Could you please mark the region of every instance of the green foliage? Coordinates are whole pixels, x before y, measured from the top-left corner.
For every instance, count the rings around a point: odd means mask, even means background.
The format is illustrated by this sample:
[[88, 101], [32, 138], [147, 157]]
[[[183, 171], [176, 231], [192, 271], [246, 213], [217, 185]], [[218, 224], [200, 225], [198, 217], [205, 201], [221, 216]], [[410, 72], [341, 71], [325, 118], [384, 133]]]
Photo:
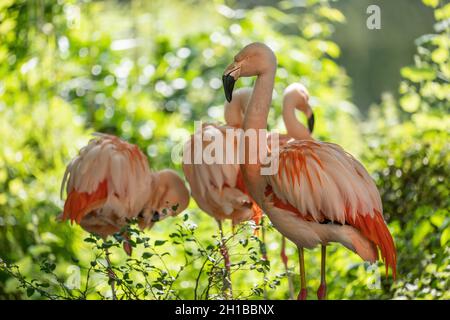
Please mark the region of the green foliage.
[[438, 7], [439, 1], [429, 1], [424, 0], [425, 4], [436, 8], [435, 15], [437, 22], [435, 26], [436, 33], [423, 35], [416, 40], [417, 50], [415, 57], [415, 65], [406, 67], [401, 70], [401, 73], [404, 78], [400, 86], [400, 92], [402, 95], [399, 102], [401, 107], [407, 112], [411, 113], [423, 111], [426, 112], [437, 112], [435, 111], [449, 112], [450, 88], [450, 59], [449, 55], [450, 45], [450, 29], [448, 26], [448, 20], [450, 17], [450, 4], [442, 5]]
[[[383, 102], [378, 112], [373, 110], [371, 121], [367, 126], [368, 150], [364, 154], [365, 161], [377, 182], [381, 194], [385, 214], [389, 219], [398, 251], [398, 270], [400, 277], [389, 293], [384, 293], [381, 297], [392, 297], [402, 299], [449, 299], [450, 273], [449, 267], [450, 253], [448, 242], [450, 230], [450, 193], [446, 180], [450, 173], [450, 117], [448, 113], [448, 103], [450, 96], [448, 47], [450, 30], [448, 25], [436, 23], [436, 34], [423, 36], [417, 40], [418, 50], [414, 66], [406, 67], [401, 70], [404, 79], [399, 89], [401, 95], [398, 103], [389, 95], [383, 96]], [[440, 12], [450, 9], [449, 4], [440, 6], [435, 15], [438, 20], [442, 20]], [[439, 1], [423, 1], [427, 4], [438, 8]], [[437, 56], [443, 50], [448, 53]]]
[[[331, 39], [335, 24], [345, 22], [345, 17], [325, 1], [308, 1], [306, 6], [298, 6], [296, 1], [282, 1], [275, 5], [243, 9], [220, 1], [195, 1], [202, 10], [193, 10], [190, 2], [174, 0], [118, 2], [34, 1], [9, 0], [0, 2], [0, 212], [0, 298], [59, 299], [106, 299], [112, 297], [111, 284], [118, 299], [224, 299], [224, 265], [216, 223], [192, 203], [186, 214], [156, 224], [151, 231], [143, 233], [130, 226], [132, 257], [127, 257], [121, 247], [124, 240], [120, 235], [104, 240], [88, 235], [78, 227], [55, 221], [63, 206], [58, 192], [65, 166], [94, 131], [110, 132], [137, 144], [145, 151], [153, 168], [180, 167], [171, 161], [171, 150], [185, 141], [192, 131], [194, 120], [221, 121], [224, 101], [220, 78], [223, 70], [238, 49], [251, 41], [264, 41], [273, 47], [278, 57], [278, 69], [272, 110], [269, 116], [269, 127], [283, 130], [281, 119], [281, 93], [290, 82], [301, 81], [308, 87], [317, 121], [316, 138], [336, 142], [361, 159], [377, 181], [399, 254], [399, 280], [395, 283], [381, 276], [379, 287], [370, 288], [368, 279], [384, 272], [381, 264], [372, 269], [347, 249], [332, 245], [328, 251], [329, 299], [422, 298], [449, 299], [449, 192], [445, 180], [449, 175], [448, 103], [449, 93], [448, 29], [447, 24], [449, 6], [436, 1], [423, 1], [435, 9], [436, 33], [419, 38], [415, 65], [403, 68], [399, 102], [387, 94], [381, 105], [374, 108], [369, 120], [361, 125], [357, 108], [350, 101], [349, 78], [336, 61], [341, 51]], [[264, 221], [265, 243], [253, 233], [255, 226], [248, 223], [238, 227], [235, 233], [227, 226], [224, 240], [229, 248], [234, 299], [288, 298], [288, 285], [279, 254], [281, 238], [268, 221]], [[319, 286], [319, 251], [307, 251], [308, 284], [311, 289]], [[293, 244], [288, 244], [289, 270], [298, 289], [297, 260]], [[238, 85], [251, 86], [251, 79], [242, 79]], [[315, 297], [314, 289], [308, 298]]]
[[[448, 115], [432, 116], [417, 112], [411, 119], [402, 123], [387, 126], [371, 136], [370, 150], [365, 154], [369, 169], [376, 179], [382, 198], [385, 214], [388, 218], [396, 243], [398, 254], [398, 272], [400, 277], [389, 295], [398, 298], [448, 299], [450, 253], [447, 239], [450, 226], [450, 196], [448, 187], [445, 182], [450, 173], [449, 167], [450, 157], [449, 131], [450, 119]], [[384, 112], [384, 118], [396, 121], [394, 113]], [[384, 109], [398, 108], [385, 101]]]
[[[0, 260], [0, 269], [17, 282], [17, 288], [23, 290], [27, 298], [66, 299], [165, 299], [222, 299], [226, 298], [222, 289], [224, 278], [223, 260], [220, 241], [216, 236], [208, 243], [197, 238], [196, 225], [191, 221], [187, 220], [175, 225], [167, 240], [153, 240], [136, 228], [133, 223], [109, 240], [104, 240], [92, 235], [84, 239], [91, 253], [89, 261], [85, 264], [73, 257], [68, 277], [62, 277], [55, 272], [57, 262], [55, 257], [46, 257], [39, 260], [40, 272], [38, 279], [28, 280], [22, 273], [17, 265]], [[232, 253], [239, 250], [240, 256], [233, 254], [234, 258], [239, 260], [231, 264], [231, 272], [235, 278], [237, 274], [263, 274], [269, 270], [269, 264], [260, 254], [260, 239], [250, 234], [254, 230], [245, 224], [238, 227], [234, 235], [225, 238], [224, 242]], [[240, 288], [235, 294], [235, 299], [244, 299], [252, 297], [262, 296], [265, 291], [264, 284], [248, 284], [247, 289]], [[121, 235], [125, 231], [130, 237], [129, 241], [134, 255], [125, 259], [117, 259], [122, 253], [120, 248], [124, 240]], [[183, 259], [174, 266], [169, 257], [176, 251], [184, 253]], [[274, 290], [281, 282], [275, 279], [268, 285]], [[243, 250], [247, 252], [245, 256], [241, 254]], [[283, 275], [277, 275], [278, 280]]]

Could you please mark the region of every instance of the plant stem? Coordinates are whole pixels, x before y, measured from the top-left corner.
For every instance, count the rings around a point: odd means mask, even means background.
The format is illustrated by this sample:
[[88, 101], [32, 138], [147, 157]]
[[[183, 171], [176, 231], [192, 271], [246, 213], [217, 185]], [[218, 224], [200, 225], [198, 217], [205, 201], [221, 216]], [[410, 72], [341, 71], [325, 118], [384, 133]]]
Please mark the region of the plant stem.
[[113, 300], [117, 300], [115, 289], [115, 274], [112, 268], [111, 262], [109, 256], [110, 254], [108, 248], [105, 248], [105, 257], [107, 264], [107, 271], [111, 288], [112, 294], [112, 298]]
[[225, 243], [225, 239], [223, 230], [222, 223], [221, 221], [217, 220], [219, 226], [220, 238], [220, 251], [222, 255], [224, 260], [225, 268], [223, 275], [223, 281], [222, 292], [225, 299], [232, 299], [232, 292], [231, 271], [230, 269], [231, 265], [228, 250]]

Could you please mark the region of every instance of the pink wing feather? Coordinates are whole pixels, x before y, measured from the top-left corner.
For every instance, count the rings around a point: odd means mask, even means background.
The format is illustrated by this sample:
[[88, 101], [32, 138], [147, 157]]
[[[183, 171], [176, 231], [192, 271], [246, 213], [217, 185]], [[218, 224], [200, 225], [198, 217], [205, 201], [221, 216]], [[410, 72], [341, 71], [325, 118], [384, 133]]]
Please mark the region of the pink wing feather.
[[[249, 196], [244, 186], [238, 162], [235, 160], [230, 163], [213, 163], [209, 164], [204, 161], [198, 164], [194, 163], [194, 139], [198, 139], [197, 142], [202, 151], [209, 146], [211, 142], [207, 141], [202, 141], [201, 136], [194, 135], [184, 146], [184, 151], [183, 170], [186, 178], [191, 188], [191, 194], [201, 209], [215, 218], [219, 220], [226, 219], [232, 219], [234, 224], [251, 219], [258, 223], [261, 215], [261, 211]], [[203, 135], [212, 137], [217, 136], [225, 137], [225, 133], [227, 129], [233, 130], [236, 128], [229, 126], [218, 126], [209, 124], [205, 124], [202, 128]], [[234, 147], [235, 159], [237, 159], [238, 147], [237, 149], [238, 139], [234, 139]], [[223, 143], [223, 154], [226, 155], [226, 149], [227, 143]]]
[[395, 277], [396, 265], [396, 252], [393, 240], [382, 215], [382, 205], [379, 193], [372, 179], [363, 166], [352, 156], [336, 144], [305, 140], [297, 140], [282, 147], [280, 153], [279, 170], [276, 175], [267, 176], [268, 187], [265, 195], [272, 193], [274, 200], [274, 205], [294, 212], [302, 219], [319, 223], [327, 220], [352, 226], [379, 248], [387, 267], [391, 267]]

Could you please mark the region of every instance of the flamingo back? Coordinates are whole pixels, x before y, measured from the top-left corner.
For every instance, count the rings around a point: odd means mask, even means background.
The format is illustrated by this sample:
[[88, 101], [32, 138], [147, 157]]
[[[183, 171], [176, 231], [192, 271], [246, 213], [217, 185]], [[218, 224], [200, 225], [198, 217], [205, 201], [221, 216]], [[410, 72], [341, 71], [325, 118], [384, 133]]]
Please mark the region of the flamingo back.
[[151, 189], [152, 177], [146, 158], [136, 145], [130, 144], [114, 136], [105, 134], [95, 134], [95, 138], [90, 141], [69, 164], [66, 169], [61, 187], [61, 198], [65, 187], [67, 193], [62, 220], [68, 219], [80, 223], [85, 216], [92, 212], [96, 215], [108, 217], [112, 213], [116, 214], [115, 221], [120, 218], [125, 222], [126, 218], [130, 218], [135, 215], [144, 207]]
[[361, 163], [339, 146], [335, 144], [308, 140], [297, 140], [282, 146], [280, 152], [278, 173], [267, 177], [266, 197], [270, 197], [274, 205], [280, 208], [286, 209], [297, 214], [301, 219], [324, 224], [328, 222], [352, 226], [379, 248], [383, 259], [386, 264], [386, 268], [391, 267], [395, 277], [396, 265], [396, 252], [394, 242], [382, 215], [382, 206], [380, 196], [374, 182]]
[[[185, 144], [184, 149], [183, 171], [188, 182], [191, 188], [191, 194], [201, 209], [218, 220], [231, 219], [235, 224], [251, 219], [259, 222], [261, 211], [250, 197], [244, 185], [238, 161], [238, 146], [239, 136], [235, 136], [232, 142], [232, 146], [234, 153], [234, 158], [228, 161], [223, 161], [206, 163], [202, 157], [201, 163], [194, 163], [194, 143], [198, 143], [201, 148], [202, 153], [210, 147], [215, 138], [225, 139], [226, 130], [235, 130], [235, 128], [230, 126], [221, 126], [209, 124], [204, 124], [202, 128], [202, 132], [198, 132]], [[223, 152], [224, 158], [228, 156], [226, 147], [231, 145], [229, 143], [217, 144], [223, 147]], [[201, 134], [206, 137], [217, 137], [205, 142]]]

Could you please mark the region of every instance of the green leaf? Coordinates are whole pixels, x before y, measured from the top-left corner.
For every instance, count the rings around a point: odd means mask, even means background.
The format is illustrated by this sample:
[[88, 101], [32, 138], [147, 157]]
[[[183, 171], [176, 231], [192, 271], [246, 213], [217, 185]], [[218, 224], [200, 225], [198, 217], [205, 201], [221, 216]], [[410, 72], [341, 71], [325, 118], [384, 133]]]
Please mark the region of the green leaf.
[[444, 208], [443, 210], [438, 210], [432, 215], [430, 219], [431, 223], [437, 227], [438, 228], [442, 226], [445, 221], [447, 212]]
[[420, 82], [428, 80], [433, 80], [436, 76], [434, 69], [429, 68], [409, 67], [405, 67], [401, 69], [401, 74], [403, 77], [408, 79], [414, 82]]
[[436, 63], [439, 64], [443, 63], [448, 60], [449, 56], [449, 51], [446, 49], [442, 47], [440, 47], [433, 51], [431, 55], [432, 60]]
[[145, 259], [151, 258], [153, 255], [154, 254], [147, 252], [145, 252], [142, 254], [142, 258]]
[[422, 0], [423, 3], [427, 6], [433, 7], [433, 8], [437, 7], [438, 3], [439, 5], [439, 0]]
[[342, 23], [345, 22], [345, 16], [338, 10], [337, 9], [326, 6], [323, 6], [319, 8], [318, 13], [322, 16], [330, 20], [330, 21]]
[[29, 297], [30, 297], [34, 294], [35, 290], [34, 288], [28, 288], [26, 292], [28, 298]]
[[420, 99], [419, 95], [415, 93], [408, 93], [400, 98], [400, 104], [403, 109], [407, 112], [411, 113], [415, 112], [419, 109], [421, 100]]
[[41, 284], [37, 284], [41, 287], [46, 288], [50, 286], [50, 284], [48, 283], [39, 283]]
[[442, 247], [444, 247], [450, 239], [450, 227], [447, 227], [442, 233], [440, 240], [440, 243]]
[[447, 4], [443, 7], [435, 11], [435, 16], [436, 20], [444, 20], [450, 18], [450, 3], [448, 4]]
[[155, 246], [159, 246], [163, 245], [166, 241], [167, 240], [156, 240], [154, 244]]
[[159, 283], [154, 283], [152, 286], [157, 289], [159, 290], [163, 290], [163, 286]]
[[431, 224], [428, 220], [424, 220], [416, 227], [415, 232], [412, 241], [414, 246], [418, 246], [424, 239], [429, 233], [433, 231], [433, 228]]

